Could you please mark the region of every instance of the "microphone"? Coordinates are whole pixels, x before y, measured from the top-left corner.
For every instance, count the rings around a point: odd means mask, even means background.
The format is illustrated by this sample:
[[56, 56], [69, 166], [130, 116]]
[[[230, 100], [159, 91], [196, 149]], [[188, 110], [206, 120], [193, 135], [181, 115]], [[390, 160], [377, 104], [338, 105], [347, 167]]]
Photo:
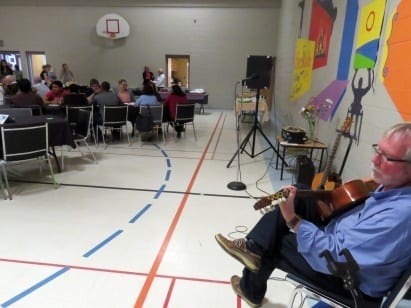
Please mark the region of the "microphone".
[[242, 85], [244, 85], [246, 81], [255, 80], [259, 79], [259, 75], [256, 73], [254, 73], [248, 76], [240, 82], [242, 82]]

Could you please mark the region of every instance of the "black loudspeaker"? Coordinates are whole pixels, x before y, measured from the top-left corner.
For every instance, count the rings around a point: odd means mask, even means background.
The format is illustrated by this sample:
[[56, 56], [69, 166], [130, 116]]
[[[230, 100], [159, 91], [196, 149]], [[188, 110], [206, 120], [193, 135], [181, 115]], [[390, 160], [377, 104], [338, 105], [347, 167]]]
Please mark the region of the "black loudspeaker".
[[313, 163], [311, 159], [305, 155], [298, 155], [296, 159], [296, 183], [300, 184], [304, 184], [311, 188], [312, 183], [315, 173], [315, 168]]
[[253, 89], [261, 89], [270, 87], [272, 66], [273, 65], [273, 61], [271, 56], [261, 56], [249, 55], [247, 61], [247, 70], [245, 82], [248, 88]]

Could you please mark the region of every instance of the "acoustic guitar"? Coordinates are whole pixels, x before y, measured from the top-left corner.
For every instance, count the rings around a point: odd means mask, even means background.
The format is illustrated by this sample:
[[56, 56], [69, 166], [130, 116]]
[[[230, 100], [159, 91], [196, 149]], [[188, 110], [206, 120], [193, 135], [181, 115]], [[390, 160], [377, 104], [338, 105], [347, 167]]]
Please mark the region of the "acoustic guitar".
[[[374, 191], [377, 185], [373, 180], [366, 181], [359, 179], [352, 180], [345, 183], [333, 190], [296, 190], [296, 197], [308, 197], [323, 201], [323, 202], [316, 205], [319, 216], [324, 220], [328, 220], [335, 215], [343, 212], [351, 208], [365, 200], [369, 196], [370, 191]], [[288, 197], [288, 190], [281, 190], [276, 193], [262, 198], [254, 204], [254, 209], [257, 210], [264, 214], [275, 209], [277, 205], [285, 201]]]
[[337, 132], [337, 136], [331, 151], [325, 167], [324, 171], [315, 175], [312, 182], [311, 188], [314, 190], [322, 189], [320, 190], [334, 190], [337, 186], [341, 184], [341, 180], [338, 174], [331, 174], [331, 170], [334, 159], [342, 136], [348, 134], [350, 130], [352, 123], [352, 117], [347, 117], [344, 121], [342, 126]]

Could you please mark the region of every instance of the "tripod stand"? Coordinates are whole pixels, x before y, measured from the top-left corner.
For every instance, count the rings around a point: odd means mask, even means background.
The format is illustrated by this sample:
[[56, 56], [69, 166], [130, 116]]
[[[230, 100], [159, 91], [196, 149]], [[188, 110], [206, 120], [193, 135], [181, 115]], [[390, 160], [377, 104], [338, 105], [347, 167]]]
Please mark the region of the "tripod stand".
[[[265, 152], [271, 148], [286, 166], [288, 164], [284, 160], [284, 158], [280, 155], [276, 149], [262, 130], [261, 126], [258, 120], [260, 90], [261, 89], [257, 88], [256, 95], [256, 104], [254, 116], [253, 126], [247, 134], [237, 150], [227, 165], [228, 169], [235, 158], [239, 153], [245, 152], [249, 157], [253, 158]], [[269, 147], [262, 151], [256, 154], [255, 149], [256, 133], [259, 132], [266, 141], [268, 143]], [[245, 148], [251, 137], [252, 137], [251, 146], [251, 151], [249, 154]]]

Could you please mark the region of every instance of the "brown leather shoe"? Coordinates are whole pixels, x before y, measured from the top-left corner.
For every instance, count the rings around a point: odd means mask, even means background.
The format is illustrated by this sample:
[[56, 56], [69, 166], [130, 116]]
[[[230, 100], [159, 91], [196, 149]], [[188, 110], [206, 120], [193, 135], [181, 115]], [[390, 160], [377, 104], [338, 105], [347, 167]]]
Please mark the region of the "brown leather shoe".
[[216, 234], [215, 238], [218, 244], [230, 255], [235, 258], [251, 271], [255, 271], [259, 270], [261, 257], [247, 249], [246, 244], [246, 239], [242, 238], [243, 239], [230, 240], [226, 239], [222, 234]]
[[255, 303], [248, 299], [243, 293], [240, 286], [240, 282], [241, 278], [239, 276], [235, 275], [231, 277], [231, 285], [234, 292], [239, 296], [251, 307], [261, 307], [261, 304], [263, 303]]

